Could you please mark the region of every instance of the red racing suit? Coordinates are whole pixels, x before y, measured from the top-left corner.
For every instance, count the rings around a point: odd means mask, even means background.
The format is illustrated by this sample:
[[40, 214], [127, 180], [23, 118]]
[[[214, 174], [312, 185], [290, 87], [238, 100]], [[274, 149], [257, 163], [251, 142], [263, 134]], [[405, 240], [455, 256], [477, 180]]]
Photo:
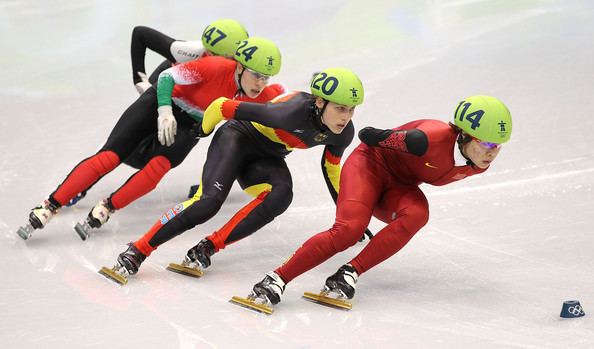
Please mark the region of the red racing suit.
[[368, 225], [372, 215], [388, 224], [375, 235], [375, 236], [359, 254], [349, 262], [360, 275], [396, 253], [426, 224], [429, 218], [428, 203], [418, 184], [425, 183], [441, 186], [486, 171], [469, 164], [455, 167], [454, 152], [459, 151], [457, 146], [458, 132], [447, 123], [436, 120], [417, 120], [391, 130], [380, 130], [366, 127], [358, 134], [362, 142], [347, 159], [342, 169], [335, 222], [332, 228], [313, 236], [302, 245], [287, 262], [274, 271], [287, 283], [296, 277], [356, 243]]

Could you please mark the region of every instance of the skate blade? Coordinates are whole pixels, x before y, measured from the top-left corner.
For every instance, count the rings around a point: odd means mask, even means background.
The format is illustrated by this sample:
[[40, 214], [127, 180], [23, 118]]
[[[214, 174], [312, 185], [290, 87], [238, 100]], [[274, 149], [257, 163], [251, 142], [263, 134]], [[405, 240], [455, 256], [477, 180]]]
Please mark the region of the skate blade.
[[352, 309], [352, 305], [350, 302], [343, 299], [339, 299], [331, 297], [329, 297], [325, 294], [321, 292], [317, 294], [309, 292], [305, 292], [302, 297], [304, 298], [323, 305], [327, 305], [333, 307], [341, 309], [350, 310]]
[[32, 235], [32, 232], [34, 229], [31, 224], [28, 224], [23, 227], [19, 227], [16, 233], [24, 240], [25, 240], [29, 239]]
[[241, 306], [248, 309], [269, 315], [273, 314], [273, 310], [270, 306], [263, 304], [256, 303], [253, 299], [248, 298], [244, 298], [236, 296], [233, 296], [230, 300], [231, 303], [234, 304]]
[[167, 266], [167, 270], [178, 273], [184, 275], [198, 278], [202, 277], [204, 273], [203, 272], [202, 270], [196, 268], [192, 268], [185, 266], [181, 264], [174, 263], [170, 263], [168, 267]]
[[86, 221], [82, 223], [75, 223], [77, 224], [73, 227], [75, 231], [84, 242], [89, 236], [90, 238], [90, 234], [89, 232], [91, 228]]
[[98, 272], [107, 278], [121, 285], [123, 285], [127, 284], [128, 280], [127, 278], [117, 273], [112, 269], [110, 269], [106, 267], [102, 267]]

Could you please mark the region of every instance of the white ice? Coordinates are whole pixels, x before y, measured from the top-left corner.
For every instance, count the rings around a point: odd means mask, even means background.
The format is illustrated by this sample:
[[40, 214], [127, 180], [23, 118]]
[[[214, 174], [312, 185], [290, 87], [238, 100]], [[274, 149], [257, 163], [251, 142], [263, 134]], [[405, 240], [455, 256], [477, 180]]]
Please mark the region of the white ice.
[[[594, 83], [594, 4], [590, 1], [533, 0], [503, 1], [460, 0], [390, 1], [177, 1], [3, 0], [0, 4], [0, 150], [0, 348], [380, 348], [594, 348], [594, 205], [593, 99]], [[393, 127], [417, 118], [449, 119], [459, 99], [473, 94], [492, 94], [507, 103], [514, 117], [514, 135], [488, 173], [444, 187], [422, 186], [431, 204], [431, 220], [402, 251], [360, 278], [353, 309], [347, 313], [301, 300], [303, 291], [318, 291], [326, 277], [363, 248], [363, 242], [291, 282], [273, 316], [257, 314], [228, 303], [232, 295], [246, 296], [252, 285], [285, 260], [306, 238], [331, 226], [334, 210], [319, 168], [322, 147], [292, 153], [287, 159], [293, 174], [295, 195], [289, 210], [259, 232], [217, 254], [203, 279], [192, 279], [164, 270], [169, 262], [180, 261], [186, 250], [226, 221], [249, 200], [236, 186], [216, 218], [160, 247], [144, 264], [141, 272], [122, 288], [97, 274], [99, 267], [112, 265], [126, 243], [141, 236], [165, 210], [183, 199], [190, 185], [198, 182], [209, 140], [201, 141], [184, 163], [168, 175], [156, 190], [119, 212], [87, 242], [81, 242], [71, 228], [99, 201], [121, 185], [133, 171], [123, 166], [104, 178], [79, 205], [63, 211], [45, 228], [24, 243], [14, 232], [27, 221], [28, 210], [49, 195], [77, 162], [98, 150], [123, 110], [136, 98], [129, 58], [130, 32], [135, 25], [148, 25], [179, 39], [196, 40], [207, 22], [224, 16], [242, 21], [252, 34], [275, 40], [283, 51], [283, 72], [275, 79], [294, 89], [306, 89], [311, 73], [329, 66], [346, 66], [359, 73], [366, 87], [366, 103], [355, 113], [355, 126]], [[577, 319], [560, 319], [559, 314], [563, 300], [579, 299], [587, 315]], [[147, 69], [155, 67], [162, 59], [151, 53], [147, 54]], [[382, 225], [374, 220], [370, 228], [376, 232]]]

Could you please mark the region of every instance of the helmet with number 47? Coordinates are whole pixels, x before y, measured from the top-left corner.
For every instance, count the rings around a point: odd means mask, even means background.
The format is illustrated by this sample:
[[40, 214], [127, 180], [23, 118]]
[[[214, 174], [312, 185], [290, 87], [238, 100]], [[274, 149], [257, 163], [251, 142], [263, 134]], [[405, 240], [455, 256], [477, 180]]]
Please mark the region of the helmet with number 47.
[[351, 107], [362, 104], [364, 99], [364, 90], [362, 82], [355, 73], [348, 69], [344, 68], [330, 68], [324, 70], [316, 75], [312, 80], [310, 87], [312, 94], [334, 103]]
[[478, 95], [466, 98], [459, 102], [454, 114], [454, 124], [466, 133], [475, 138], [481, 141], [499, 144], [509, 141], [512, 130], [512, 120], [510, 112], [503, 102], [494, 97], [485, 95]]
[[270, 40], [258, 37], [251, 37], [241, 41], [236, 50], [234, 58], [237, 61], [245, 67], [257, 73], [267, 76], [272, 76], [278, 74], [281, 68], [281, 56], [280, 51], [276, 45]]
[[219, 19], [209, 24], [204, 30], [202, 36], [202, 43], [204, 47], [215, 55], [229, 57], [229, 58], [233, 57], [238, 46], [241, 41], [247, 39], [249, 36], [245, 28], [238, 21], [231, 19]]

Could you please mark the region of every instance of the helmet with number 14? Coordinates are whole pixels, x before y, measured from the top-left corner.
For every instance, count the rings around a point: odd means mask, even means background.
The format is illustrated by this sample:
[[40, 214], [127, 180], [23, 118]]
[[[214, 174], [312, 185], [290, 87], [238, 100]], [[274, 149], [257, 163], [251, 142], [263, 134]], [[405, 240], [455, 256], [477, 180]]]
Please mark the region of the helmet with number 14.
[[483, 95], [478, 95], [466, 98], [459, 102], [454, 114], [454, 124], [469, 135], [481, 141], [497, 144], [502, 144], [510, 140], [512, 129], [512, 120], [510, 112], [503, 102], [494, 97]]

